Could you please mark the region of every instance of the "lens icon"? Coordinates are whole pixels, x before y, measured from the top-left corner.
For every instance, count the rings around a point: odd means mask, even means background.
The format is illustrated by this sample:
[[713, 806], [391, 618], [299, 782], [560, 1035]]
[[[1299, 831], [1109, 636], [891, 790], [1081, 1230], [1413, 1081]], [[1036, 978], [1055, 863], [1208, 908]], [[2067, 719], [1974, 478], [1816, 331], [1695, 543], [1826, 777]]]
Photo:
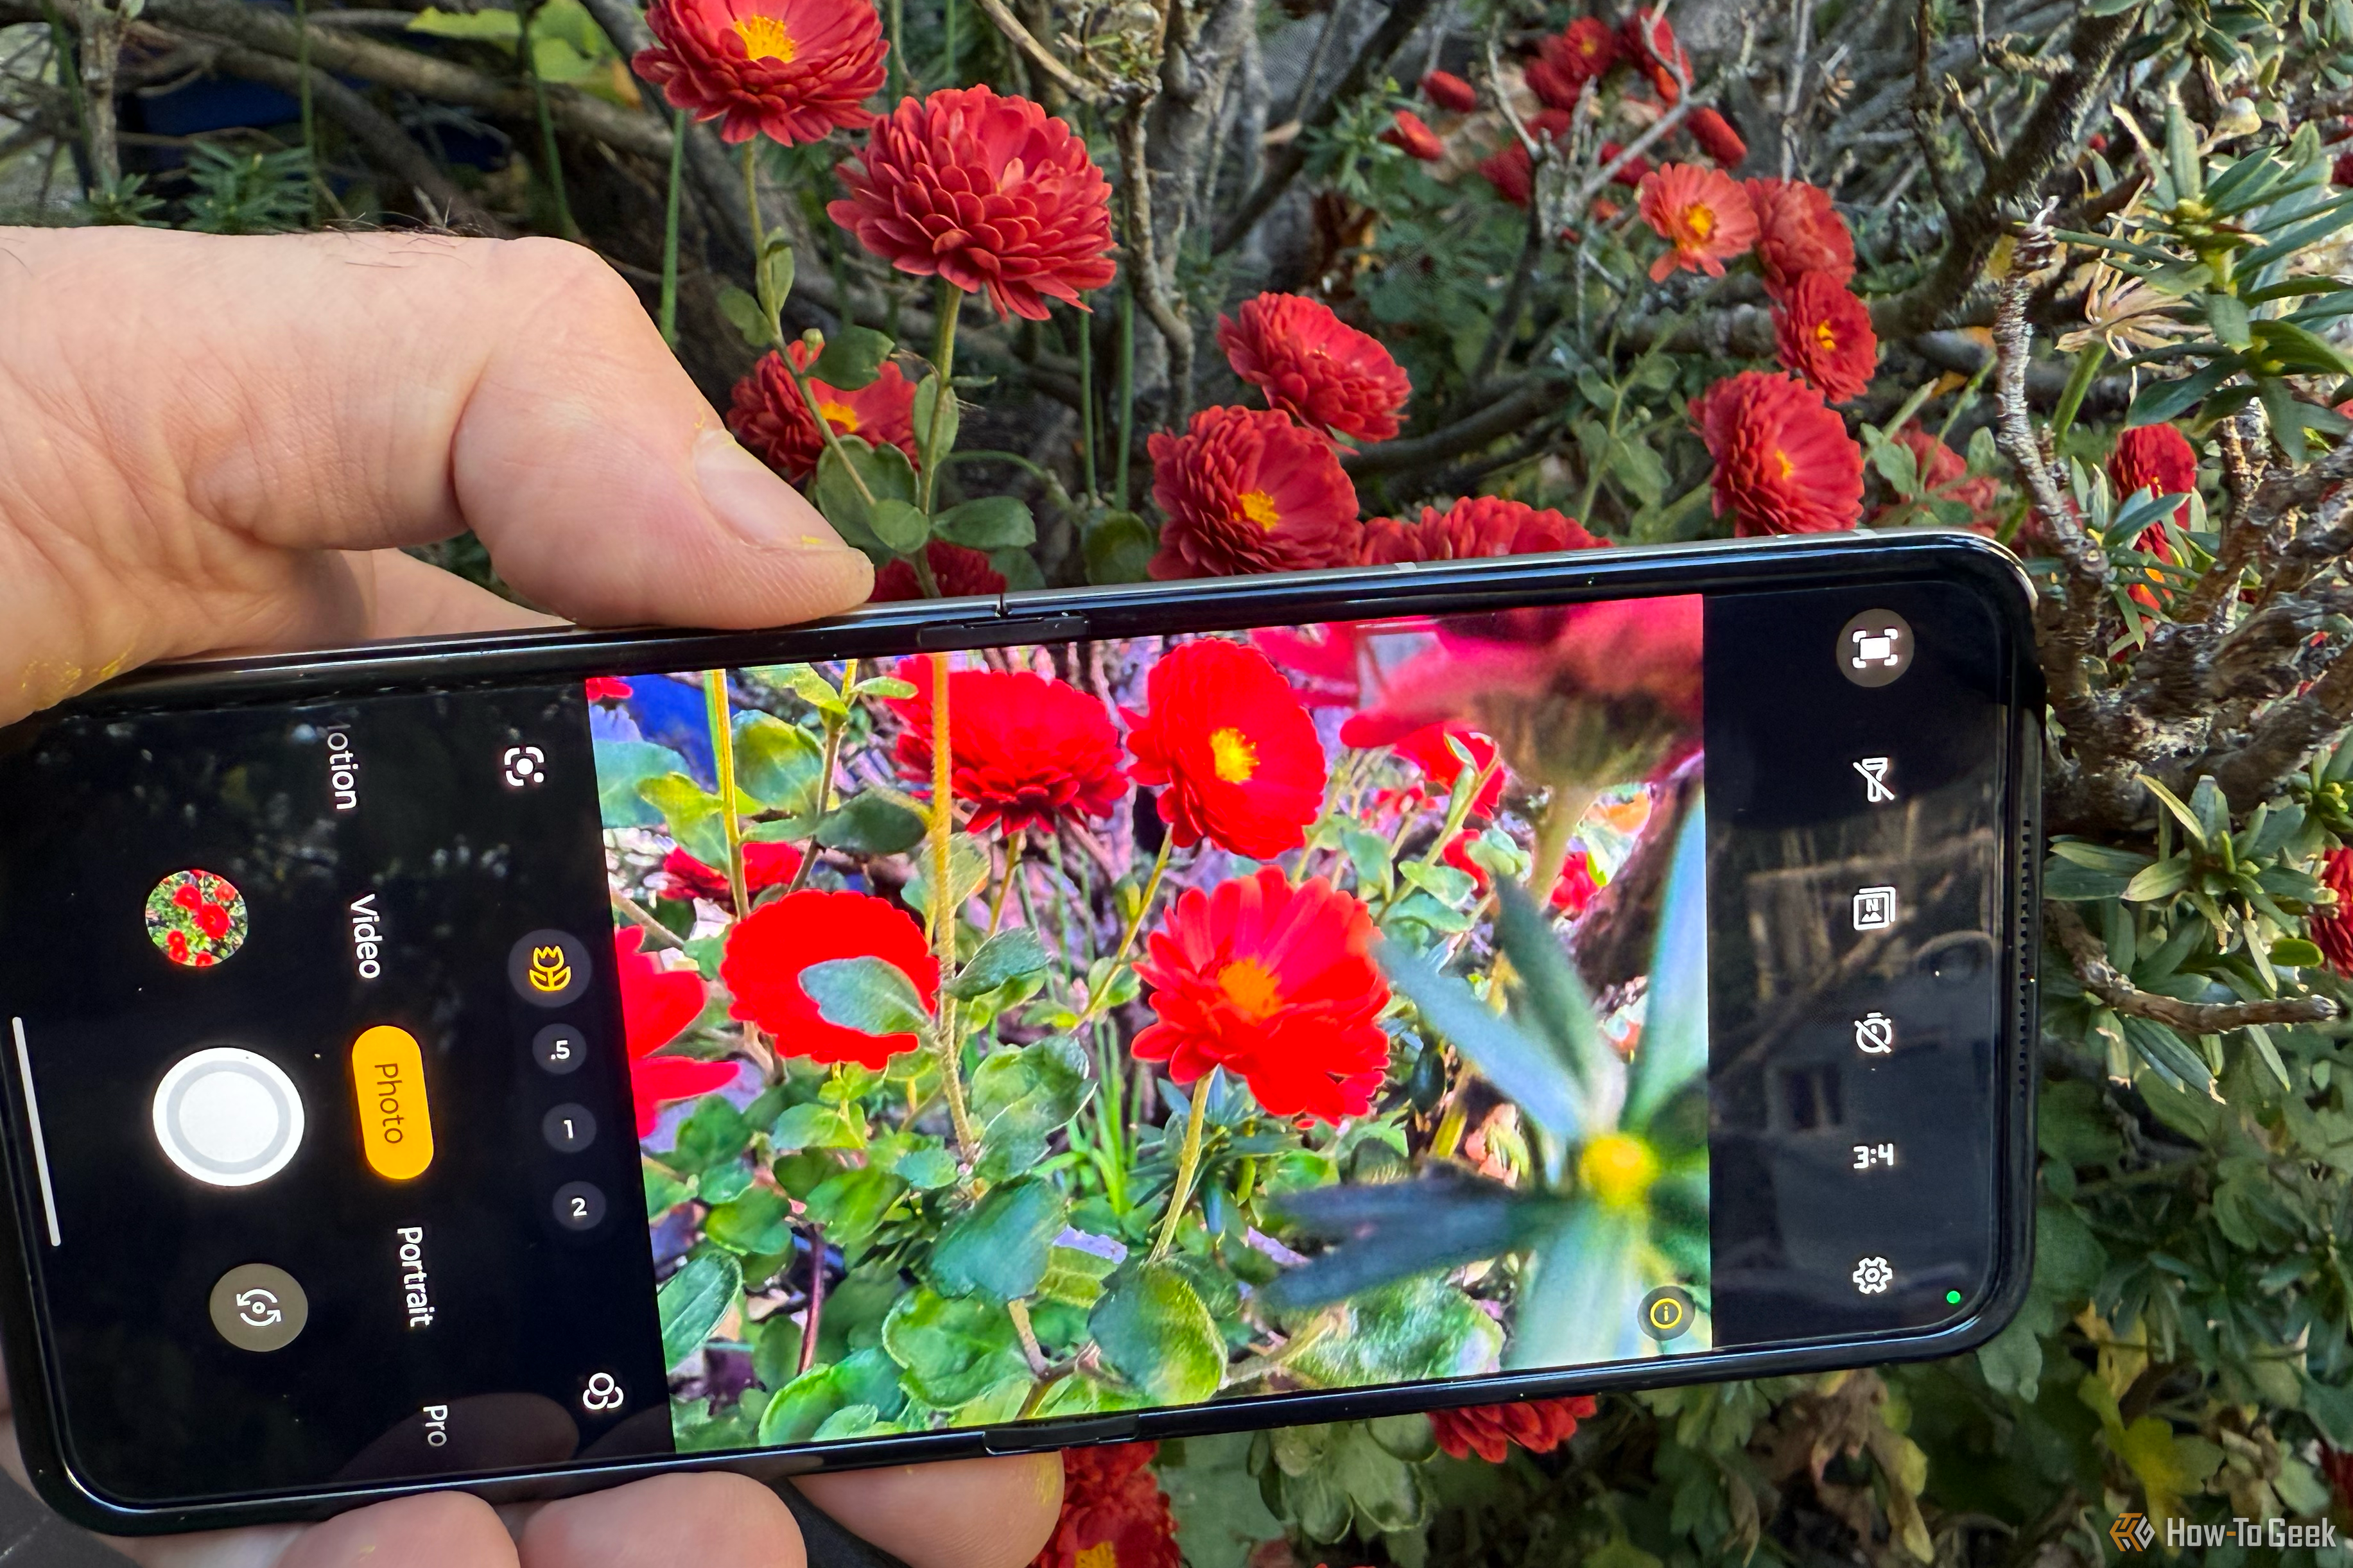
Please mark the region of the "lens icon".
[[1693, 1297], [1678, 1287], [1662, 1287], [1648, 1292], [1640, 1302], [1638, 1323], [1643, 1332], [1655, 1340], [1663, 1342], [1681, 1337], [1690, 1329], [1695, 1311]]

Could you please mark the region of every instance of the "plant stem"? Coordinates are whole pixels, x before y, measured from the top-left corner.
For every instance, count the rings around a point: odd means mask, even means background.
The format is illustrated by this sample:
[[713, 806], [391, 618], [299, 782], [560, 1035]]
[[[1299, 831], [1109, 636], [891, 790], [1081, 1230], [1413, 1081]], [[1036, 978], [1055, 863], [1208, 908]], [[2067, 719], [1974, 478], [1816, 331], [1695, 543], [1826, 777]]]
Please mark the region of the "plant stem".
[[954, 404], [953, 373], [956, 329], [965, 292], [943, 279], [938, 285], [937, 331], [933, 359], [936, 387], [928, 428], [923, 437], [923, 465], [919, 479], [919, 505], [926, 513], [930, 512], [943, 453], [940, 449], [945, 412]]
[[738, 791], [734, 773], [730, 709], [725, 670], [705, 671], [704, 679], [707, 708], [727, 854], [726, 870], [731, 895], [739, 918], [750, 912], [746, 886]]
[[[808, 374], [794, 361], [787, 345], [777, 350], [777, 357], [801, 396], [828, 448], [833, 452], [862, 500], [871, 508], [876, 499], [843, 445], [839, 433], [823, 411], [822, 404], [814, 392]], [[778, 342], [783, 343], [780, 318], [772, 316], [771, 324]]]
[[[834, 809], [837, 768], [841, 740], [848, 724], [848, 713], [826, 716], [818, 815], [820, 820]], [[818, 859], [814, 846], [803, 858], [786, 891], [797, 891], [806, 885]], [[843, 661], [840, 690], [845, 706], [849, 700], [849, 691], [856, 683], [859, 660], [852, 658]]]
[[1020, 869], [1024, 847], [1024, 833], [1018, 828], [1008, 837], [1006, 853], [1007, 858], [1005, 874], [992, 900], [987, 935], [993, 937], [999, 930], [1009, 892]]
[[1187, 1207], [1198, 1163], [1203, 1134], [1209, 1079], [1207, 1074], [1193, 1085], [1187, 1128], [1169, 1204], [1147, 1261], [1157, 1261], [1168, 1252], [1179, 1221]]
[[903, 0], [889, 0], [887, 10], [889, 77], [891, 97], [895, 100], [906, 94], [908, 76], [905, 65]]
[[807, 1302], [805, 1311], [797, 1365], [798, 1372], [804, 1373], [811, 1371], [819, 1344], [822, 1310], [825, 1299], [825, 1270], [823, 1228], [821, 1222], [812, 1220], [807, 1225], [810, 1248], [810, 1272]]
[[1162, 843], [1140, 898], [1135, 912], [1125, 927], [1120, 942], [1112, 957], [1112, 968], [1107, 972], [1102, 991], [1089, 997], [1087, 1006], [1072, 1027], [1074, 1033], [1093, 1018], [1102, 1008], [1102, 995], [1108, 994], [1112, 979], [1124, 961], [1149, 913], [1152, 903], [1168, 866], [1173, 847], [1173, 834], [1164, 834]]
[[1539, 911], [1549, 910], [1551, 895], [1558, 882], [1575, 830], [1599, 792], [1588, 784], [1555, 784], [1537, 830], [1527, 889]]
[[1073, 312], [1072, 316], [1078, 338], [1077, 353], [1081, 406], [1082, 473], [1086, 493], [1092, 498], [1100, 494], [1097, 463], [1096, 410], [1092, 384], [1092, 340], [1089, 317]]
[[688, 111], [682, 109], [676, 110], [673, 122], [673, 140], [667, 188], [658, 325], [665, 342], [674, 348], [677, 342], [676, 314], [683, 157], [690, 127]]
[[1119, 368], [1118, 384], [1118, 446], [1115, 458], [1115, 509], [1125, 511], [1129, 507], [1130, 453], [1133, 443], [1134, 353], [1134, 287], [1132, 277], [1121, 295], [1118, 336]]
[[1044, 1378], [1052, 1369], [1052, 1363], [1045, 1354], [1038, 1341], [1026, 1300], [1016, 1299], [1007, 1302], [1007, 1310], [1016, 1328], [1025, 1357], [1034, 1376]]
[[541, 140], [544, 174], [555, 208], [560, 235], [566, 239], [575, 238], [578, 232], [572, 216], [554, 129], [543, 79], [538, 72], [532, 40], [532, 20], [537, 6], [528, 1], [520, 8], [518, 54], [533, 95]]
[[944, 86], [953, 88], [959, 86], [957, 75], [958, 37], [958, 0], [944, 0]]
[[[756, 182], [756, 157], [760, 141], [754, 137], [744, 142], [743, 159], [744, 189], [755, 269], [763, 265], [762, 257], [765, 250], [765, 237]], [[781, 343], [781, 331], [777, 338]]]
[[933, 671], [933, 805], [929, 828], [932, 876], [926, 906], [942, 989], [938, 997], [938, 1040], [944, 1090], [963, 1161], [968, 1166], [977, 1155], [977, 1140], [971, 1123], [962, 1088], [956, 1005], [944, 988], [955, 970], [955, 921], [952, 898], [952, 845], [954, 807], [951, 768], [950, 668], [946, 654], [931, 654]]

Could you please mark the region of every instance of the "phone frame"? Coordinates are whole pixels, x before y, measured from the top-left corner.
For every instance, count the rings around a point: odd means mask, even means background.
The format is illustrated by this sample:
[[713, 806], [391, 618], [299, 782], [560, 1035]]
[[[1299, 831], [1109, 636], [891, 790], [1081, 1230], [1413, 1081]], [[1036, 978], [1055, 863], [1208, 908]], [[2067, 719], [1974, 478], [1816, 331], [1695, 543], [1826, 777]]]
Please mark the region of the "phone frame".
[[[40, 1224], [18, 1073], [0, 1070], [0, 1138], [14, 1201], [0, 1205], [0, 1324], [22, 1453], [37, 1493], [66, 1519], [101, 1532], [144, 1535], [319, 1519], [373, 1502], [438, 1490], [464, 1489], [496, 1503], [567, 1496], [673, 1471], [730, 1470], [770, 1481], [813, 1471], [951, 1459], [1378, 1416], [1459, 1405], [1812, 1372], [1955, 1355], [1987, 1342], [2017, 1313], [2031, 1271], [2040, 908], [2042, 679], [2034, 656], [2031, 581], [2011, 553], [1975, 533], [1916, 530], [1659, 546], [879, 605], [797, 627], [733, 632], [552, 630], [418, 639], [301, 653], [208, 658], [151, 668], [116, 679], [53, 711], [88, 714], [303, 701], [415, 689], [459, 689], [525, 680], [721, 668], [1482, 609], [1652, 594], [1845, 586], [1934, 580], [1972, 585], [2001, 625], [2007, 643], [2005, 832], [2018, 857], [2006, 869], [2000, 945], [2007, 996], [1998, 1064], [2011, 1088], [1997, 1100], [1997, 1245], [1991, 1280], [1971, 1314], [1940, 1330], [1889, 1331], [1626, 1363], [1376, 1388], [1282, 1393], [1234, 1401], [719, 1455], [678, 1454], [499, 1472], [473, 1479], [356, 1484], [143, 1506], [114, 1501], [81, 1480], [58, 1412], [34, 1249], [25, 1244]], [[37, 714], [0, 733], [0, 751], [46, 723]]]

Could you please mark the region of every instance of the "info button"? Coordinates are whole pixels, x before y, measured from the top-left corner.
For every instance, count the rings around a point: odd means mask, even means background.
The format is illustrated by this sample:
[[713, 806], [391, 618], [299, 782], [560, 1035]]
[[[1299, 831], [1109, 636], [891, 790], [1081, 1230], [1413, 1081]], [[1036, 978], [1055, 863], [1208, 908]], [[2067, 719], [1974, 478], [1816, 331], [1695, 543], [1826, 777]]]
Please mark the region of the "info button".
[[1677, 1287], [1663, 1287], [1652, 1290], [1642, 1299], [1640, 1308], [1640, 1326], [1644, 1333], [1662, 1342], [1680, 1337], [1690, 1329], [1694, 1311], [1693, 1298], [1685, 1291]]
[[352, 1047], [351, 1059], [363, 1150], [368, 1164], [376, 1173], [393, 1181], [408, 1181], [425, 1173], [434, 1157], [434, 1140], [420, 1048], [413, 1035], [394, 1026], [377, 1026], [364, 1031]]

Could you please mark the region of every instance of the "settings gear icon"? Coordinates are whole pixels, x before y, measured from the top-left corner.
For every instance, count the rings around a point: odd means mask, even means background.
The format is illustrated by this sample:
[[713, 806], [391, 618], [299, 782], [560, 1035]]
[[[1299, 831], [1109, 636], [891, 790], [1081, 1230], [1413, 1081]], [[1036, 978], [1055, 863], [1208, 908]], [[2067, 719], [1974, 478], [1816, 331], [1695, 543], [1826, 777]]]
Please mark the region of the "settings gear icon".
[[1893, 1268], [1883, 1257], [1873, 1256], [1859, 1260], [1852, 1274], [1852, 1282], [1860, 1293], [1869, 1295], [1883, 1293], [1893, 1281]]

